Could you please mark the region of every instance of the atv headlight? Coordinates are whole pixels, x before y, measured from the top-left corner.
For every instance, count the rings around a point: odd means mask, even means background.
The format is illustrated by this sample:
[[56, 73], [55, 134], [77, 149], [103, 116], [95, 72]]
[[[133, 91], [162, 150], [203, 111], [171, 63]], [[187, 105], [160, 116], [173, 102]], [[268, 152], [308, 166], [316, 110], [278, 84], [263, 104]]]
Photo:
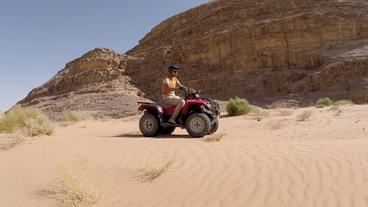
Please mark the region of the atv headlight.
[[207, 103], [206, 105], [205, 103], [205, 107], [207, 110], [211, 110], [211, 104]]

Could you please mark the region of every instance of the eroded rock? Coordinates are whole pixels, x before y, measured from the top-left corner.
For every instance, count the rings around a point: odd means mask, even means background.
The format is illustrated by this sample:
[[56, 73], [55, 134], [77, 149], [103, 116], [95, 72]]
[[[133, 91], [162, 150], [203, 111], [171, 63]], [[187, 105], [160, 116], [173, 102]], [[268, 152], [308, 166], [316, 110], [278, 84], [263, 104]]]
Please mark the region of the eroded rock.
[[307, 105], [315, 102], [318, 98], [328, 96], [334, 99], [349, 99], [359, 103], [368, 103], [368, 1], [362, 0], [216, 0], [192, 9], [163, 21], [144, 37], [136, 47], [124, 54], [118, 54], [108, 49], [96, 49], [71, 62], [46, 84], [31, 91], [25, 99], [18, 103], [23, 106], [39, 106], [51, 114], [71, 109], [92, 111], [100, 116], [122, 116], [136, 110], [135, 102], [142, 99], [136, 95], [142, 91], [151, 99], [160, 99], [161, 80], [166, 73], [166, 66], [173, 63], [181, 65], [183, 69], [180, 73], [181, 82], [197, 89], [201, 89], [203, 94], [223, 101], [236, 96], [247, 98], [252, 104], [274, 106], [285, 100], [294, 105]]
[[178, 63], [182, 65], [181, 79], [192, 87], [201, 88], [204, 93], [214, 98], [225, 99], [236, 96], [246, 97], [251, 101], [262, 105], [271, 103], [278, 100], [292, 98], [298, 100], [302, 103], [313, 102], [316, 96], [330, 96], [334, 98], [351, 98], [356, 90], [367, 90], [367, 64], [368, 54], [365, 48], [368, 43], [368, 2], [363, 0], [347, 0], [343, 1], [331, 0], [263, 0], [259, 1], [247, 0], [218, 0], [203, 5], [173, 17], [161, 23], [142, 39], [139, 45], [131, 50], [127, 54], [139, 58], [128, 63], [127, 73], [142, 90], [152, 98], [159, 98], [159, 82], [165, 71], [165, 65], [172, 63]]
[[125, 70], [127, 62], [130, 57], [123, 54], [118, 54], [109, 49], [99, 48], [88, 52], [81, 57], [69, 63], [49, 81], [40, 87], [36, 88], [29, 93], [27, 97], [18, 103], [15, 107], [37, 107], [41, 109], [54, 120], [62, 120], [62, 112], [67, 111], [86, 111], [97, 117], [122, 117], [139, 113], [137, 112], [137, 101], [145, 101], [147, 100], [137, 95], [143, 93], [131, 83], [131, 78], [125, 75]]

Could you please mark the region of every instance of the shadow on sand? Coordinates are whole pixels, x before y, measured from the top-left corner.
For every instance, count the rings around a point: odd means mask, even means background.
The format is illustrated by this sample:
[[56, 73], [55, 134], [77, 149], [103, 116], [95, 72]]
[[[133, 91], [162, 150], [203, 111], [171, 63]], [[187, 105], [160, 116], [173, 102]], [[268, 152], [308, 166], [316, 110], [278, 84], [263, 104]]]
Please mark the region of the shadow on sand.
[[[194, 138], [188, 135], [182, 135], [184, 134], [178, 135], [179, 134], [165, 135], [159, 135], [155, 137], [145, 137], [141, 134], [132, 132], [133, 133], [126, 133], [118, 135], [112, 136], [108, 136], [114, 138], [119, 138], [136, 139], [200, 139], [198, 138]], [[223, 119], [229, 118], [233, 117], [228, 115], [228, 114], [222, 114], [224, 115], [220, 115], [220, 119]]]
[[122, 138], [131, 138], [138, 139], [136, 138], [145, 139], [195, 139], [197, 138], [193, 138], [188, 135], [174, 135], [176, 134], [168, 135], [159, 135], [155, 137], [145, 137], [141, 134], [133, 133], [124, 133], [124, 134], [113, 136], [111, 137]]

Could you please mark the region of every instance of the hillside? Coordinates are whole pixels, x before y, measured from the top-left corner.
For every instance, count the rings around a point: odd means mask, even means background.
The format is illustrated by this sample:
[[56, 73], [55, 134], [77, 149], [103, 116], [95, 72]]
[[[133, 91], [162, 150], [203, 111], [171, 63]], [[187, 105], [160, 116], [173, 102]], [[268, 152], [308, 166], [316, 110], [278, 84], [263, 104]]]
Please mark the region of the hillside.
[[37, 106], [52, 114], [67, 110], [86, 110], [102, 116], [122, 116], [133, 113], [136, 100], [143, 100], [136, 94], [146, 94], [146, 98], [156, 100], [160, 98], [160, 83], [166, 72], [167, 65], [174, 63], [179, 64], [183, 69], [180, 75], [181, 82], [191, 87], [202, 90], [204, 95], [220, 100], [225, 100], [237, 96], [247, 98], [251, 103], [267, 107], [278, 102], [286, 101], [295, 105], [305, 106], [315, 102], [318, 97], [328, 96], [334, 99], [349, 99], [357, 103], [368, 103], [368, 2], [364, 0], [263, 0], [259, 1], [247, 0], [218, 0], [213, 1], [167, 19], [155, 27], [142, 39], [138, 45], [124, 54], [119, 54], [107, 49], [96, 49], [71, 62], [46, 84], [31, 91], [26, 98], [19, 102], [19, 106]]

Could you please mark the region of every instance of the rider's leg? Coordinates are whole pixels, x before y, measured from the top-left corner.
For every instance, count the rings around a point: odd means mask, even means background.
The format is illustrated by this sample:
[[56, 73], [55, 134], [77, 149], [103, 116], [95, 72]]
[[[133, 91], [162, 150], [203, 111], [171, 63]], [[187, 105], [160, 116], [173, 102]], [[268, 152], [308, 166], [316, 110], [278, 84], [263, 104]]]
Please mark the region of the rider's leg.
[[185, 101], [178, 96], [173, 96], [165, 99], [165, 102], [169, 104], [177, 106], [174, 112], [169, 120], [170, 123], [176, 123], [176, 119], [178, 116], [181, 110], [184, 106], [185, 105]]

